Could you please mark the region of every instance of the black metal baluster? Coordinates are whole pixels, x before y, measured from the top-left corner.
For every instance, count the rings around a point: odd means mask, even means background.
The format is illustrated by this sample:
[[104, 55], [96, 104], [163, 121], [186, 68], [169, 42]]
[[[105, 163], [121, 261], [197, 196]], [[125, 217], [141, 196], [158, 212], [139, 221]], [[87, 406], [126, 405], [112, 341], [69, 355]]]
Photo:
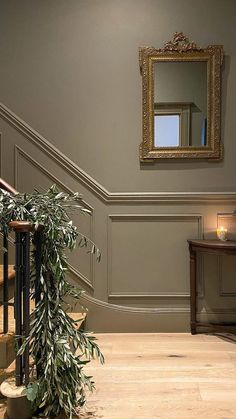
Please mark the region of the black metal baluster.
[[8, 333], [9, 324], [8, 323], [8, 275], [8, 238], [6, 233], [4, 231], [3, 236], [3, 331], [4, 333]]
[[[15, 237], [16, 235], [15, 246], [16, 259], [15, 266], [15, 273], [16, 271], [15, 280], [15, 299], [14, 297], [15, 305], [15, 328], [17, 343], [17, 352], [22, 344], [22, 233], [16, 230]], [[16, 386], [22, 385], [23, 381], [22, 355], [16, 355], [16, 372], [15, 370], [16, 377]]]
[[40, 300], [40, 287], [41, 267], [41, 262], [42, 242], [42, 229], [38, 230], [34, 233], [35, 256], [35, 302], [36, 306], [37, 304]]
[[[41, 226], [34, 234], [34, 239], [35, 251], [34, 255], [35, 259], [35, 306], [40, 301], [41, 287], [41, 281], [40, 283], [42, 265], [41, 261], [42, 249], [42, 236], [43, 232]], [[40, 363], [41, 362], [36, 362], [36, 369], [37, 377], [39, 377], [40, 376], [42, 372], [40, 367]], [[38, 361], [39, 361], [40, 357], [40, 353], [38, 356]]]
[[[23, 241], [23, 273], [22, 277], [23, 281], [23, 334], [25, 339], [27, 339], [29, 335], [30, 327], [30, 232], [24, 232], [22, 237]], [[27, 344], [23, 356], [24, 379], [24, 383], [26, 386], [29, 382], [29, 344]]]

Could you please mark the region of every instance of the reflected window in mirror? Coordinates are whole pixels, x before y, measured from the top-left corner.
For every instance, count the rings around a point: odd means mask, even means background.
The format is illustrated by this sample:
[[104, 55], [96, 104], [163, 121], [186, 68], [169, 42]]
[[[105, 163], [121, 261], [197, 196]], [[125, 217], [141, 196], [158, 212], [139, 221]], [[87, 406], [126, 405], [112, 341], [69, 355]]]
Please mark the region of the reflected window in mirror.
[[177, 147], [186, 146], [190, 145], [191, 141], [190, 128], [190, 111], [191, 113], [190, 104], [186, 103], [162, 103], [154, 103], [154, 147]]
[[180, 145], [180, 114], [161, 115], [155, 114], [154, 131], [155, 129], [155, 142], [154, 147], [176, 147]]

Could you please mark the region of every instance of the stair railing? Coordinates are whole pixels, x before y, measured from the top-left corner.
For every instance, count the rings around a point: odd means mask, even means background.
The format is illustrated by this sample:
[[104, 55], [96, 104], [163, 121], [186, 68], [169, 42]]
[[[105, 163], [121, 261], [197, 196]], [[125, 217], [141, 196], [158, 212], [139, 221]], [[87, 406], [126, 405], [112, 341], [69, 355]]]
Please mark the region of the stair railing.
[[[30, 280], [30, 255], [31, 235], [34, 235], [32, 240], [34, 247], [35, 269], [35, 287], [34, 291], [35, 305], [40, 299], [40, 287], [41, 265], [41, 247], [43, 230], [39, 227], [36, 232], [33, 227], [29, 222], [23, 221], [13, 221], [8, 225], [15, 231], [15, 263], [14, 302], [9, 302], [8, 281], [9, 274], [8, 245], [8, 237], [6, 232], [3, 232], [3, 302], [3, 332], [8, 334], [9, 328], [9, 319], [8, 306], [14, 305], [15, 333], [17, 344], [17, 350], [21, 347], [22, 343], [29, 337], [30, 329], [30, 295], [31, 291]], [[29, 382], [30, 370], [29, 347], [28, 342], [22, 355], [17, 353], [16, 357], [15, 378], [16, 386], [27, 385]], [[14, 194], [18, 192], [0, 178], [0, 188]]]

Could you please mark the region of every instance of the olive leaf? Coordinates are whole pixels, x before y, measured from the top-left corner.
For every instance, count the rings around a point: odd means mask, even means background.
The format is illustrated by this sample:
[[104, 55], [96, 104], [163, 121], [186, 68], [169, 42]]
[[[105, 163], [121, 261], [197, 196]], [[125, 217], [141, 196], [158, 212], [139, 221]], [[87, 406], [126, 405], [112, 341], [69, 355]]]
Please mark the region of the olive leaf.
[[[97, 344], [94, 336], [76, 328], [76, 322], [68, 316], [66, 310], [67, 305], [66, 298], [70, 296], [79, 301], [84, 290], [78, 289], [69, 283], [66, 274], [68, 267], [66, 250], [73, 250], [77, 247], [83, 247], [99, 261], [101, 257], [100, 251], [91, 240], [79, 232], [77, 228], [70, 219], [70, 211], [78, 210], [85, 214], [90, 212], [84, 207], [81, 195], [77, 193], [69, 194], [59, 191], [55, 184], [44, 193], [35, 191], [31, 194], [21, 193], [14, 195], [0, 189], [0, 223], [2, 232], [9, 233], [9, 222], [13, 220], [23, 220], [31, 222], [37, 232], [43, 225], [41, 245], [41, 267], [39, 287], [40, 298], [31, 316], [31, 322], [29, 338], [23, 341], [22, 347], [17, 348], [19, 354], [24, 353], [26, 347], [29, 346], [30, 356], [37, 371], [37, 379], [27, 386], [27, 397], [33, 404], [34, 413], [41, 416], [55, 417], [62, 413], [71, 419], [77, 412], [78, 407], [83, 406], [86, 401], [86, 391], [95, 389], [92, 377], [85, 375], [83, 368], [92, 358], [97, 358], [104, 364], [104, 358]], [[31, 282], [31, 299], [35, 294], [35, 248], [32, 253], [30, 278]], [[77, 349], [76, 353], [72, 352], [72, 348]], [[32, 233], [32, 242], [34, 245], [34, 238]], [[32, 368], [32, 375], [35, 374]]]

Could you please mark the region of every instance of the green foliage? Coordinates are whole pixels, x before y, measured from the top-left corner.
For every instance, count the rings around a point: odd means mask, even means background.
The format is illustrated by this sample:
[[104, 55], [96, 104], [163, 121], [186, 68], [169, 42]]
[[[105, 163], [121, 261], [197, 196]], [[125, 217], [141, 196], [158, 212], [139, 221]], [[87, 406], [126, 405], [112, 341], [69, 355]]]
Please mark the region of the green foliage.
[[[90, 212], [84, 207], [80, 194], [68, 194], [58, 191], [55, 185], [48, 190], [44, 193], [21, 194], [13, 195], [0, 189], [0, 213], [2, 230], [8, 232], [8, 223], [13, 220], [26, 220], [32, 223], [36, 230], [43, 225], [40, 287], [40, 300], [31, 316], [31, 322], [30, 335], [18, 352], [23, 353], [27, 344], [30, 348], [30, 353], [37, 371], [37, 380], [32, 382], [27, 389], [27, 398], [33, 402], [35, 411], [40, 411], [42, 416], [54, 417], [63, 412], [70, 418], [77, 412], [78, 407], [82, 406], [86, 400], [86, 389], [92, 391], [94, 387], [93, 378], [84, 374], [83, 366], [93, 358], [98, 358], [102, 364], [105, 360], [96, 342], [96, 338], [76, 328], [76, 322], [69, 317], [65, 309], [65, 300], [69, 295], [78, 300], [83, 292], [77, 289], [66, 280], [67, 260], [65, 249], [74, 250], [77, 246], [84, 247], [100, 261], [101, 255], [96, 245], [78, 231], [70, 218], [70, 211], [78, 210], [84, 213]], [[31, 277], [32, 290], [34, 290], [35, 272], [34, 258], [32, 258]]]

